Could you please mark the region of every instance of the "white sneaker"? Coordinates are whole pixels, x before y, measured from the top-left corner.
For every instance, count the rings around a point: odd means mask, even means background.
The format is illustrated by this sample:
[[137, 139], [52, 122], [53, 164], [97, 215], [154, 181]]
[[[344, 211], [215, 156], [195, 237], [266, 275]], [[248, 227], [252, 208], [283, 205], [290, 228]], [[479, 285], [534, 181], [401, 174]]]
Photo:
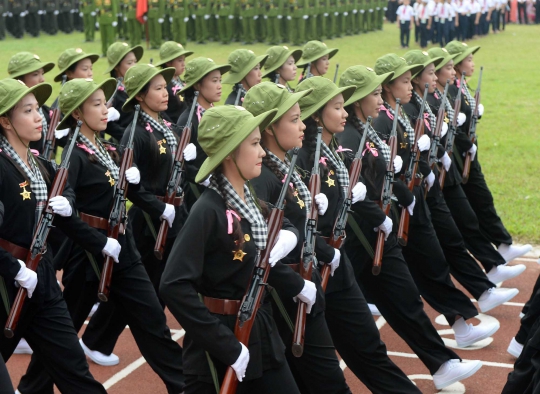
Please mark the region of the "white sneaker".
[[99, 365], [106, 366], [113, 366], [119, 364], [119, 357], [113, 353], [108, 356], [100, 352], [91, 350], [83, 342], [81, 338], [79, 342], [85, 354], [95, 363]]
[[498, 288], [494, 287], [487, 290], [482, 294], [478, 300], [478, 305], [482, 313], [484, 313], [510, 300], [516, 296], [519, 292], [519, 290], [514, 288]]
[[532, 250], [532, 246], [528, 244], [521, 246], [517, 246], [505, 244], [500, 244], [498, 248], [499, 253], [500, 253], [507, 263], [519, 257], [524, 255]]
[[24, 338], [21, 338], [14, 352], [12, 353], [17, 354], [29, 354], [29, 355], [33, 354], [33, 350], [32, 349]]
[[99, 303], [95, 303], [92, 308], [88, 316], [88, 318], [91, 318], [97, 310], [99, 305]]
[[516, 341], [515, 337], [513, 337], [508, 347], [507, 352], [511, 354], [513, 356], [517, 358], [519, 357], [523, 349], [524, 345], [521, 344]]
[[520, 312], [519, 317], [521, 319], [526, 315], [522, 312]]
[[496, 284], [515, 277], [519, 275], [525, 271], [526, 266], [522, 264], [517, 264], [519, 265], [509, 266], [500, 265], [491, 269], [487, 275], [488, 278], [491, 282]]
[[455, 338], [458, 347], [463, 348], [470, 346], [479, 341], [487, 338], [493, 335], [500, 328], [500, 324], [497, 322], [490, 323], [486, 322], [475, 326], [468, 324], [469, 332], [463, 335], [455, 334]]
[[458, 359], [451, 359], [444, 363], [433, 376], [434, 383], [437, 389], [440, 390], [454, 383], [467, 378], [473, 375], [483, 366], [480, 360], [461, 361]]
[[381, 316], [381, 314], [376, 305], [368, 303], [368, 306], [372, 315], [375, 316]]

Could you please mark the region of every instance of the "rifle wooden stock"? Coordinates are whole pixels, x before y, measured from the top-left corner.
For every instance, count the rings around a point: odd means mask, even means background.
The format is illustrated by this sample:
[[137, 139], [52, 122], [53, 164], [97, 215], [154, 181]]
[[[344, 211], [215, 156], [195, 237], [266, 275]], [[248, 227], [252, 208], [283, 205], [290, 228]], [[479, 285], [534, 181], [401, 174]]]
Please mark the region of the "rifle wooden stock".
[[[43, 255], [46, 252], [47, 240], [55, 214], [48, 202], [42, 213], [35, 231], [31, 245], [25, 263], [27, 268], [36, 271]], [[63, 162], [56, 172], [51, 188], [48, 201], [54, 197], [62, 195], [68, 178], [68, 169], [70, 156], [81, 126], [83, 121], [79, 121], [66, 152]], [[18, 291], [8, 316], [4, 330], [4, 335], [8, 338], [12, 338], [17, 325], [26, 299], [28, 294], [26, 288], [20, 287]]]
[[[172, 205], [175, 199], [181, 182], [182, 174], [184, 170], [184, 158], [183, 153], [190, 140], [191, 136], [190, 127], [185, 127], [183, 131], [178, 145], [170, 178], [168, 184], [166, 193], [163, 202]], [[167, 221], [162, 218], [154, 249], [154, 255], [158, 260], [162, 260], [164, 249], [166, 244], [168, 231], [169, 227]]]

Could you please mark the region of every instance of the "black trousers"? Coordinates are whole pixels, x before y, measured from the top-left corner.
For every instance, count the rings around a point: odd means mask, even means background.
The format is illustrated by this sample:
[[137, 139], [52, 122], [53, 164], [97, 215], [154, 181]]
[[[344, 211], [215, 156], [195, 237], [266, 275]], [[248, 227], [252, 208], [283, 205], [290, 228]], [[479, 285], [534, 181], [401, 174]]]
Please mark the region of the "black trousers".
[[345, 248], [355, 270], [355, 275], [366, 295], [375, 304], [385, 319], [396, 333], [407, 343], [433, 375], [445, 361], [459, 358], [454, 352], [446, 347], [424, 310], [424, 306], [418, 290], [410, 273], [409, 268], [403, 257], [401, 249], [397, 242], [396, 236], [393, 232], [385, 243], [380, 275], [375, 276], [371, 274], [372, 261], [363, 248], [355, 242], [346, 243]]
[[523, 23], [528, 24], [528, 19], [526, 6], [526, 2], [519, 2], [517, 3], [518, 19], [520, 24], [522, 24]]
[[[113, 271], [111, 286], [110, 300], [115, 302], [117, 307], [116, 314], [121, 315], [129, 325], [140, 352], [154, 371], [158, 374], [165, 384], [169, 393], [178, 394], [184, 390], [184, 379], [182, 365], [182, 348], [172, 340], [169, 329], [166, 325], [166, 317], [160, 306], [155, 292], [141, 263], [136, 263], [119, 270]], [[70, 275], [70, 281], [64, 284], [65, 288], [64, 295], [76, 329], [80, 329], [97, 298], [98, 281], [86, 281], [86, 272], [84, 264], [80, 264], [78, 270]], [[52, 383], [48, 376], [45, 368], [47, 364], [33, 355], [26, 375], [22, 379], [18, 389], [24, 394], [41, 393], [52, 393]]]
[[536, 324], [540, 323], [540, 276], [539, 276], [533, 290], [531, 297], [524, 307], [525, 316], [521, 319], [521, 323], [518, 332], [515, 337], [517, 342], [521, 344], [525, 344], [530, 334], [536, 331], [532, 328]]
[[[43, 368], [43, 373], [51, 383], [49, 387], [34, 393], [45, 394], [53, 394], [53, 382], [62, 393], [79, 393], [83, 394], [107, 393], [102, 385], [94, 379], [90, 372], [84, 353], [78, 342], [77, 332], [74, 327], [67, 308], [65, 300], [59, 295], [40, 304], [27, 301], [15, 332], [15, 336], [10, 339], [0, 336], [0, 351], [3, 358], [8, 361], [22, 336], [25, 338], [33, 350], [33, 359], [39, 360]], [[0, 318], [3, 324], [7, 319], [5, 308], [0, 308]]]
[[[436, 232], [438, 239], [450, 268], [450, 272], [455, 278], [460, 283], [472, 294], [475, 299], [479, 298], [483, 292], [496, 286], [487, 277], [477, 263], [469, 254], [465, 245], [464, 238], [458, 228], [446, 203], [438, 182], [435, 182], [428, 194], [426, 201], [428, 205], [431, 215], [432, 223]], [[472, 211], [466, 198], [454, 200], [456, 211], [463, 221], [474, 218], [465, 218], [463, 215]], [[459, 185], [449, 187], [449, 189], [455, 188], [460, 189]], [[498, 254], [490, 244], [486, 245]], [[482, 237], [478, 230], [478, 237]]]
[[531, 295], [529, 299], [525, 304], [522, 310], [523, 315], [524, 314], [527, 314], [533, 299], [536, 293], [539, 291], [540, 287], [540, 275], [539, 275], [531, 293]]
[[464, 41], [469, 38], [468, 35], [468, 30], [469, 18], [465, 15], [461, 15], [461, 13], [458, 17], [459, 23], [458, 29], [456, 33], [457, 33], [457, 37], [459, 41]]
[[3, 359], [0, 354], [0, 394], [13, 394], [14, 390], [12, 385], [11, 380], [6, 367]]
[[427, 27], [427, 23], [428, 22], [424, 23], [421, 22], [419, 28], [420, 26], [420, 47], [423, 48], [427, 47], [428, 39], [429, 41], [430, 29], [429, 31]]
[[400, 21], [400, 43], [402, 47], [406, 47], [409, 46], [410, 36], [410, 21]]
[[403, 250], [403, 254], [409, 266], [410, 272], [422, 296], [435, 310], [444, 315], [450, 325], [454, 324], [456, 317], [461, 316], [466, 320], [478, 314], [476, 308], [465, 294], [456, 288], [450, 277], [449, 267], [431, 221], [431, 215], [423, 196], [424, 192], [424, 187], [415, 187], [414, 192], [416, 199], [414, 215], [410, 217], [408, 244]]
[[366, 386], [373, 393], [387, 394], [392, 393], [419, 393], [418, 389], [396, 365], [388, 358], [386, 346], [380, 339], [380, 335], [364, 297], [355, 281], [352, 287], [326, 294], [326, 320], [336, 349], [349, 368]]
[[517, 393], [524, 394], [540, 394], [540, 326], [536, 325], [534, 333], [532, 331], [530, 338], [525, 345], [521, 354], [515, 362], [513, 371], [509, 373], [507, 382], [503, 389], [502, 394], [513, 394]]
[[455, 185], [453, 186], [445, 186], [443, 192], [446, 203], [459, 230], [462, 234], [465, 246], [474, 257], [479, 261], [488, 273], [493, 267], [507, 263], [480, 228], [479, 219], [463, 189], [463, 185]]
[[471, 165], [470, 173], [468, 182], [462, 186], [471, 206], [476, 214], [479, 224], [481, 230], [489, 241], [498, 246], [502, 243], [508, 244], [512, 244], [512, 238], [499, 217], [495, 208], [492, 194], [486, 182], [477, 156]]

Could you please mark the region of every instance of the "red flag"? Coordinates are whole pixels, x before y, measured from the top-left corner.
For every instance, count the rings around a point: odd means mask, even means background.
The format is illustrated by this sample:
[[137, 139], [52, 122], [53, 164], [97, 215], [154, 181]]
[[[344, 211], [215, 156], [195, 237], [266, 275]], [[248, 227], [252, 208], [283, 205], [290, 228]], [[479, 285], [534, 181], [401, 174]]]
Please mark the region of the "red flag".
[[136, 17], [138, 21], [142, 24], [146, 23], [145, 22], [143, 18], [143, 16], [147, 13], [148, 9], [148, 4], [147, 0], [137, 0]]

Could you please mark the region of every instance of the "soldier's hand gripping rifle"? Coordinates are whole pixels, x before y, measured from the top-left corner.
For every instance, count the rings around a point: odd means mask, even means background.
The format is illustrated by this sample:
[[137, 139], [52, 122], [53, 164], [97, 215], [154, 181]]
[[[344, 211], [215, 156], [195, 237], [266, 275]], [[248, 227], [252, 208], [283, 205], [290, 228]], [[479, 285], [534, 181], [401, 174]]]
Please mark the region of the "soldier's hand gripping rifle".
[[[425, 108], [429, 84], [425, 84], [425, 88], [419, 114], [415, 126], [415, 139], [414, 143], [411, 147], [411, 155], [407, 170], [403, 176], [403, 180], [407, 185], [410, 191], [413, 191], [421, 153], [418, 145], [418, 141], [423, 134], [424, 136], [424, 108]], [[408, 236], [409, 220], [410, 216], [406, 206], [402, 208], [402, 209], [398, 231], [398, 242], [403, 246], [407, 246]]]
[[[178, 206], [182, 204], [183, 202], [184, 193], [181, 187], [182, 175], [185, 173], [184, 164], [185, 166], [183, 153], [190, 141], [191, 135], [191, 125], [193, 116], [197, 101], [198, 92], [197, 91], [188, 117], [187, 123], [182, 132], [175, 156], [170, 178], [168, 182], [165, 196], [163, 200], [164, 203]], [[169, 227], [167, 221], [163, 218], [161, 222], [154, 249], [154, 254], [157, 259], [162, 260], [164, 248], [167, 240], [167, 235]], [[181, 197], [182, 201], [176, 204], [174, 204], [177, 194]]]
[[[356, 184], [360, 176], [362, 168], [362, 160], [364, 148], [367, 136], [367, 131], [371, 125], [372, 117], [369, 116], [364, 127], [364, 132], [359, 147], [349, 168], [349, 186], [346, 195], [335, 222], [332, 235], [329, 239], [329, 245], [336, 249], [340, 249], [346, 238], [345, 226], [346, 227], [348, 215], [352, 202], [352, 190]], [[331, 267], [329, 264], [325, 264], [321, 270], [321, 274], [322, 278], [321, 283], [322, 289], [326, 290], [331, 271]]]
[[[445, 148], [448, 155], [452, 157], [454, 143], [458, 125], [457, 122], [461, 107], [461, 88], [459, 88], [454, 104], [454, 115], [450, 124], [450, 125], [446, 141], [446, 146]], [[443, 189], [446, 175], [446, 171], [443, 166], [440, 171], [439, 181], [441, 189]], [[461, 81], [460, 86], [463, 86], [463, 84], [465, 73], [463, 73], [461, 77]]]
[[[311, 208], [307, 218], [305, 240], [303, 247], [302, 256], [300, 264], [300, 274], [304, 280], [311, 280], [313, 267], [317, 267], [317, 260], [315, 254], [315, 238], [317, 229], [318, 213], [317, 205], [314, 199], [320, 192], [321, 182], [319, 171], [319, 166], [320, 152], [322, 141], [322, 127], [318, 127], [317, 134], [317, 139], [315, 151], [314, 165], [312, 169], [309, 184], [309, 189], [311, 197]], [[304, 339], [307, 310], [307, 304], [298, 299], [298, 308], [293, 337], [292, 352], [295, 357], [300, 357], [303, 352]]]
[[[43, 152], [42, 156], [48, 160], [51, 160], [54, 149], [55, 143], [55, 132], [58, 125], [60, 121], [61, 112], [59, 108], [59, 97], [52, 103], [51, 110], [52, 111], [49, 125], [45, 139], [44, 144]], [[62, 87], [66, 82], [68, 77], [64, 74], [62, 77]]]
[[[47, 240], [55, 215], [49, 203], [48, 202], [42, 213], [35, 231], [31, 245], [25, 263], [27, 268], [36, 271], [42, 257], [46, 252]], [[62, 195], [67, 181], [70, 158], [80, 130], [83, 122], [79, 120], [70, 142], [66, 150], [63, 161], [56, 172], [54, 180], [51, 186], [51, 191], [49, 195], [49, 200], [54, 197]], [[23, 306], [27, 296], [27, 289], [20, 287], [15, 298], [4, 328], [4, 335], [8, 338], [12, 338], [18, 323]]]
[[[140, 105], [135, 105], [135, 112], [129, 133], [128, 141], [123, 152], [118, 181], [115, 187], [112, 208], [109, 216], [107, 236], [109, 238], [119, 239], [118, 238], [122, 228], [124, 234], [127, 220], [126, 211], [127, 192], [129, 183], [126, 178], [125, 174], [128, 169], [132, 167], [133, 159], [133, 142], [135, 130], [140, 110]], [[98, 290], [98, 297], [100, 301], [107, 302], [109, 297], [112, 274], [114, 261], [112, 257], [106, 256], [102, 270]]]
[[[268, 226], [268, 236], [266, 249], [261, 252], [257, 251], [255, 265], [250, 283], [247, 288], [239, 310], [234, 332], [237, 339], [247, 347], [249, 342], [250, 334], [259, 308], [261, 304], [267, 281], [271, 267], [269, 263], [270, 253], [275, 244], [282, 225], [284, 214], [285, 198], [292, 174], [295, 170], [295, 165], [298, 153], [298, 148], [294, 148], [289, 171], [283, 185], [277, 202], [275, 206], [271, 211], [267, 222]], [[235, 394], [238, 383], [237, 377], [233, 368], [230, 365], [227, 369], [221, 388], [220, 394]]]
[[[391, 207], [391, 201], [394, 179], [394, 161], [397, 154], [397, 124], [398, 119], [397, 115], [399, 112], [401, 99], [397, 99], [395, 111], [396, 116], [394, 116], [392, 130], [387, 144], [390, 148], [390, 159], [387, 166], [379, 205], [387, 217], [389, 215]], [[373, 275], [378, 275], [381, 269], [385, 240], [385, 233], [380, 228], [378, 231], [372, 270]]]
[[[475, 100], [476, 104], [469, 124], [469, 133], [468, 131], [470, 141], [475, 145], [476, 139], [476, 129], [479, 116], [480, 94], [483, 70], [483, 67], [481, 67], [480, 72], [478, 83], [475, 93]], [[463, 170], [462, 179], [463, 177], [462, 183], [465, 184], [468, 182], [470, 170], [471, 163], [473, 159], [471, 152], [467, 152], [464, 163]], [[465, 88], [463, 84], [459, 88]]]

